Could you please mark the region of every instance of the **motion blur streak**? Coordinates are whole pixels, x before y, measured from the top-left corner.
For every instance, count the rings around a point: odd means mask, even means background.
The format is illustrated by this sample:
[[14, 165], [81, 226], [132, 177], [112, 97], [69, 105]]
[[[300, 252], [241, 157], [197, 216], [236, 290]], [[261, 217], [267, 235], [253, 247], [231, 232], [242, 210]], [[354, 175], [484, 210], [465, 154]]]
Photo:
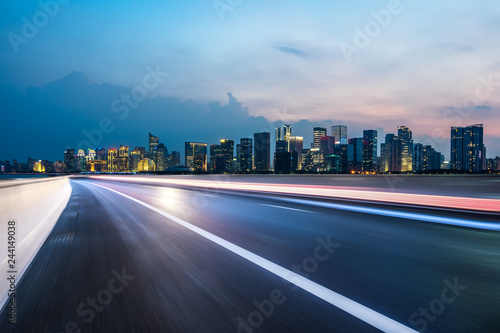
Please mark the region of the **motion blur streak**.
[[399, 218], [423, 221], [427, 222], [445, 224], [494, 231], [500, 231], [500, 224], [494, 223], [475, 221], [463, 219], [443, 217], [435, 215], [413, 213], [384, 209], [370, 208], [332, 203], [318, 202], [309, 200], [285, 198], [278, 198], [275, 200], [279, 200], [306, 205], [350, 211], [371, 214], [395, 217]]
[[106, 189], [122, 196], [148, 208], [190, 230], [221, 246], [234, 253], [301, 288], [356, 317], [377, 328], [385, 332], [417, 332], [371, 309], [349, 299], [308, 279], [238, 246], [193, 225], [144, 202], [112, 189], [98, 184], [92, 183], [92, 184]]
[[261, 184], [238, 182], [224, 182], [197, 180], [177, 179], [157, 179], [149, 177], [131, 177], [99, 176], [90, 178], [100, 179], [139, 182], [155, 183], [204, 188], [208, 188], [263, 192], [300, 195], [319, 196], [331, 198], [346, 198], [360, 200], [366, 200], [380, 202], [388, 202], [412, 205], [417, 205], [446, 208], [480, 211], [500, 212], [500, 200], [496, 199], [428, 195], [420, 194], [398, 193], [364, 190], [355, 190], [335, 187], [331, 186], [309, 185], [301, 185], [297, 184], [289, 185], [266, 183], [268, 184]]

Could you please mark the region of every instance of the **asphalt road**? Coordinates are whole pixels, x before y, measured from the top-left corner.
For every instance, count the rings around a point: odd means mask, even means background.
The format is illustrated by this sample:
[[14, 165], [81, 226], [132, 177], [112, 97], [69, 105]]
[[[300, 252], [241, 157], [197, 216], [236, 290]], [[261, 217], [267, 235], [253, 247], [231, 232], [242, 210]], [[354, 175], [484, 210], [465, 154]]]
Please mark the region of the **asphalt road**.
[[[381, 207], [402, 213], [401, 217], [365, 213], [331, 207], [323, 200], [321, 206], [310, 200], [299, 201], [277, 196], [194, 190], [108, 181], [72, 179], [73, 192], [70, 202], [18, 286], [16, 301], [17, 325], [7, 324], [8, 309], [2, 309], [0, 332], [377, 332], [373, 325], [366, 322], [371, 315], [372, 321], [394, 320], [405, 328], [429, 332], [500, 332], [500, 286], [500, 233], [481, 229], [457, 227], [403, 218], [409, 208]], [[272, 272], [264, 259], [275, 265], [304, 276], [304, 280], [295, 280], [300, 288]], [[326, 301], [319, 296], [336, 292], [355, 304], [342, 310], [332, 303], [346, 304], [343, 300]], [[438, 221], [442, 214], [456, 218], [462, 217], [449, 212], [415, 209], [411, 213], [433, 215]], [[497, 223], [498, 216], [470, 214], [462, 218]], [[232, 251], [222, 246], [220, 238], [258, 258], [252, 262], [239, 250]], [[209, 232], [209, 237], [183, 226], [182, 222]], [[305, 290], [307, 283], [323, 287], [320, 291]], [[374, 312], [356, 311], [356, 306], [363, 306]]]

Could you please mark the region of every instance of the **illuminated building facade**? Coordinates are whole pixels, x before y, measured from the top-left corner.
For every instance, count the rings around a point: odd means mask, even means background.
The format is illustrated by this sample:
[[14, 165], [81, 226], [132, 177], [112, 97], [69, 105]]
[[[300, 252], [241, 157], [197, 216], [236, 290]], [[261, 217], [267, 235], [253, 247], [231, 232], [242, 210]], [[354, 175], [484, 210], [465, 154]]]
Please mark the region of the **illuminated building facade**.
[[[193, 142], [185, 142], [185, 164], [187, 167], [200, 172], [207, 172], [207, 143]], [[196, 165], [194, 164], [196, 160]]]
[[320, 149], [321, 147], [321, 138], [327, 136], [327, 129], [322, 127], [314, 127], [313, 130], [313, 143], [312, 148], [315, 148]]
[[[363, 171], [373, 172], [378, 170], [377, 156], [378, 134], [376, 130], [363, 130], [362, 153], [362, 167]], [[412, 148], [413, 142], [411, 139], [408, 143], [408, 148], [410, 152]], [[411, 138], [411, 130], [410, 132], [410, 140]], [[357, 145], [355, 149], [359, 149]], [[357, 161], [355, 163], [357, 166]]]
[[289, 151], [291, 152], [292, 156], [292, 162], [291, 171], [296, 171], [301, 169], [301, 158], [303, 147], [303, 137], [297, 136], [291, 136], [289, 140]]
[[335, 144], [348, 144], [347, 135], [347, 126], [343, 125], [335, 125], [331, 127], [332, 135], [335, 139]]
[[108, 150], [108, 159], [107, 164], [108, 172], [117, 172], [117, 165], [118, 151], [116, 148], [112, 148]]
[[480, 172], [484, 170], [486, 165], [485, 150], [483, 139], [483, 124], [476, 124], [465, 127], [451, 127], [451, 134], [450, 165], [451, 169], [472, 172]]
[[141, 160], [145, 158], [145, 147], [135, 147], [130, 153], [130, 169], [133, 173], [138, 171], [139, 163]]
[[141, 172], [152, 172], [156, 171], [156, 169], [155, 164], [153, 160], [148, 158], [143, 158], [145, 159], [140, 160], [138, 164], [138, 171]]
[[127, 146], [123, 146], [121, 145], [118, 151], [118, 155], [116, 159], [116, 166], [117, 172], [129, 172], [129, 147]]
[[90, 172], [107, 172], [107, 161], [105, 160], [99, 160], [95, 159], [97, 160], [91, 160], [87, 161], [87, 171]]
[[398, 126], [398, 135], [400, 147], [400, 152], [399, 150], [400, 155], [398, 157], [400, 160], [400, 169], [399, 171], [403, 172], [407, 172], [412, 171], [413, 165], [413, 146], [412, 133], [410, 129], [405, 126]]
[[222, 156], [223, 154], [224, 162], [224, 172], [229, 173], [235, 172], [234, 171], [234, 140], [228, 139], [224, 139], [220, 140], [220, 149]]

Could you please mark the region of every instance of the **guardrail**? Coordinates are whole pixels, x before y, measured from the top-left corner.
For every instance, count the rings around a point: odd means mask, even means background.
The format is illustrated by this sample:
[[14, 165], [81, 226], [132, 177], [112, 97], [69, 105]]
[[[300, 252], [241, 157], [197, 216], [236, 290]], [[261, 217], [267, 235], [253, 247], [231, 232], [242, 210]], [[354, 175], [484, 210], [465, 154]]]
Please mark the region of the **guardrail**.
[[[71, 194], [71, 188], [68, 177], [50, 177], [42, 178], [4, 181], [0, 183], [0, 245], [0, 271], [3, 277], [8, 271], [15, 271], [16, 283], [20, 281], [25, 271], [51, 231], [68, 202]], [[10, 283], [6, 278], [1, 278], [0, 283], [0, 309], [4, 305], [8, 298]], [[9, 235], [14, 237], [14, 242], [9, 244], [14, 245], [14, 251], [8, 252]], [[15, 225], [15, 229], [8, 229], [9, 221], [14, 221], [11, 225]], [[10, 266], [12, 262], [12, 254], [14, 254], [15, 266]]]

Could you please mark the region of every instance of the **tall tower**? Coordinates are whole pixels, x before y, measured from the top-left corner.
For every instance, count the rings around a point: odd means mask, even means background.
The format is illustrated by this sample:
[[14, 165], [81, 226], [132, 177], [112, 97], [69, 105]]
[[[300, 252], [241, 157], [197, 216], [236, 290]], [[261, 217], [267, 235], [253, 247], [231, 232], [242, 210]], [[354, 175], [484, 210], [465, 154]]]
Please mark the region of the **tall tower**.
[[250, 172], [252, 169], [252, 160], [253, 152], [252, 154], [253, 144], [253, 139], [249, 138], [241, 138], [240, 141], [237, 159], [238, 159], [238, 161], [239, 171], [246, 172]]
[[313, 148], [318, 149], [320, 149], [321, 145], [321, 138], [326, 136], [327, 134], [327, 129], [322, 127], [314, 127], [313, 132]]
[[271, 140], [269, 132], [263, 132], [259, 133], [254, 133], [254, 169], [257, 171], [268, 171], [271, 169], [270, 162], [270, 140]]
[[335, 144], [348, 144], [347, 135], [347, 126], [343, 125], [335, 125], [331, 127], [332, 132], [332, 136], [336, 137], [335, 138]]
[[371, 172], [376, 171], [377, 167], [377, 130], [363, 130], [363, 170]]
[[481, 172], [484, 168], [486, 156], [485, 155], [485, 148], [483, 138], [483, 124], [477, 124], [464, 127], [451, 127], [451, 140], [450, 163], [452, 169], [469, 171], [470, 172]]
[[283, 139], [287, 141], [289, 141], [289, 140], [292, 135], [292, 126], [290, 125], [283, 125]]
[[413, 171], [413, 146], [412, 133], [410, 129], [405, 126], [398, 126], [398, 136], [400, 144], [400, 154], [399, 158], [401, 162], [401, 172]]
[[156, 150], [157, 147], [159, 143], [159, 137], [157, 137], [149, 133], [149, 152], [151, 155], [152, 156]]

